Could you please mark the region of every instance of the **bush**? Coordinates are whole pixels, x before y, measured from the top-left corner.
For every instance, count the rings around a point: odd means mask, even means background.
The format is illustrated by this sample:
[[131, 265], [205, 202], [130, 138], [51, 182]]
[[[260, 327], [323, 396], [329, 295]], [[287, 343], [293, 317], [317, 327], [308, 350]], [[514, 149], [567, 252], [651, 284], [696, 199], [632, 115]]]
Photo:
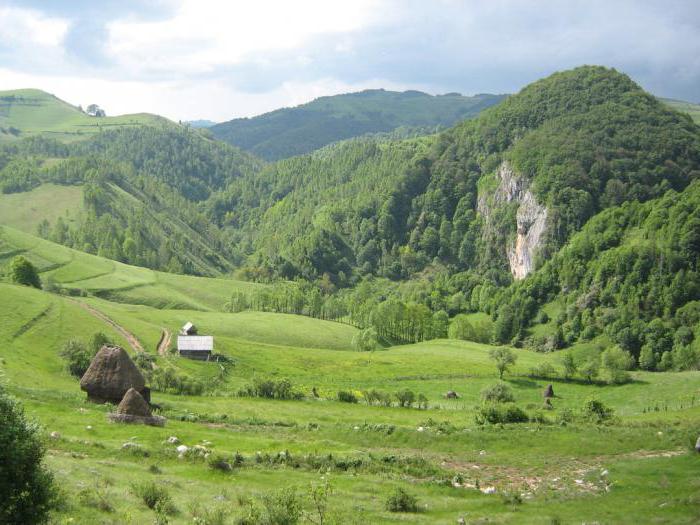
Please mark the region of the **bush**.
[[267, 493], [254, 500], [249, 500], [242, 502], [247, 508], [244, 515], [239, 518], [237, 522], [240, 525], [292, 525], [296, 524], [300, 521], [302, 514], [302, 504], [301, 499], [295, 490], [291, 488], [288, 488], [277, 491]]
[[489, 356], [495, 363], [499, 375], [499, 379], [502, 379], [504, 374], [517, 360], [517, 356], [511, 349], [504, 347], [498, 347], [500, 348], [495, 348], [489, 351]]
[[417, 404], [418, 408], [426, 410], [427, 408], [428, 410], [429, 403], [428, 399], [424, 394], [420, 393], [417, 397]]
[[359, 401], [358, 400], [354, 393], [353, 393], [349, 391], [340, 391], [337, 393], [337, 397], [338, 401], [342, 402], [351, 403], [356, 403]]
[[152, 389], [157, 391], [180, 395], [201, 395], [205, 390], [204, 385], [200, 380], [190, 377], [184, 374], [179, 373], [173, 368], [160, 367], [151, 371], [149, 375]]
[[611, 383], [618, 384], [624, 383], [630, 381], [630, 376], [627, 372], [634, 364], [634, 360], [631, 354], [618, 346], [613, 346], [606, 349], [602, 355], [602, 361], [603, 365], [608, 372]]
[[379, 405], [388, 407], [392, 405], [392, 400], [391, 396], [387, 393], [372, 389], [373, 390], [363, 391], [362, 395], [365, 401], [369, 405]]
[[506, 403], [515, 401], [511, 388], [506, 383], [500, 382], [482, 390], [481, 395], [483, 401], [495, 403]]
[[78, 339], [73, 338], [66, 342], [60, 353], [61, 357], [67, 361], [67, 368], [70, 374], [78, 378], [82, 377], [88, 368], [94, 355], [83, 342]]
[[111, 502], [111, 495], [106, 488], [106, 483], [102, 482], [98, 482], [95, 486], [87, 487], [81, 490], [78, 495], [78, 499], [81, 505], [98, 509], [109, 513], [114, 512], [114, 507]]
[[395, 397], [397, 400], [400, 407], [409, 408], [413, 405], [416, 397], [414, 392], [408, 389], [404, 389], [399, 391], [395, 393]]
[[597, 423], [601, 423], [612, 419], [614, 415], [614, 411], [612, 408], [608, 407], [600, 401], [593, 399], [587, 401], [583, 408], [582, 413], [584, 418]]
[[294, 391], [291, 382], [287, 379], [278, 380], [255, 377], [252, 384], [248, 385], [239, 391], [238, 395], [242, 397], [256, 397], [272, 399], [300, 399], [302, 395]]
[[10, 264], [9, 275], [11, 281], [17, 284], [34, 287], [40, 289], [41, 289], [41, 281], [34, 265], [22, 256], [15, 256]]
[[520, 408], [512, 404], [500, 405], [488, 404], [479, 408], [475, 416], [476, 423], [480, 425], [489, 424], [521, 423], [530, 421], [527, 414]]
[[555, 378], [557, 375], [555, 368], [549, 363], [545, 362], [538, 365], [530, 369], [529, 376], [535, 378], [544, 378], [546, 379]]
[[164, 510], [168, 514], [173, 514], [175, 510], [173, 503], [167, 488], [151, 481], [140, 484], [136, 484], [132, 486], [132, 491], [137, 497], [141, 499], [148, 508], [155, 510], [157, 507]]
[[418, 512], [418, 505], [416, 497], [408, 493], [401, 488], [396, 488], [392, 494], [387, 498], [385, 506], [388, 511], [393, 512]]
[[49, 512], [57, 502], [52, 474], [43, 466], [44, 447], [40, 439], [38, 427], [25, 419], [22, 408], [12, 399], [8, 397], [0, 386], [0, 495], [0, 523], [15, 523], [32, 524], [45, 522]]
[[229, 472], [233, 470], [233, 466], [231, 461], [222, 455], [217, 454], [215, 455], [211, 455], [208, 459], [208, 466], [213, 470], [217, 470], [223, 472]]

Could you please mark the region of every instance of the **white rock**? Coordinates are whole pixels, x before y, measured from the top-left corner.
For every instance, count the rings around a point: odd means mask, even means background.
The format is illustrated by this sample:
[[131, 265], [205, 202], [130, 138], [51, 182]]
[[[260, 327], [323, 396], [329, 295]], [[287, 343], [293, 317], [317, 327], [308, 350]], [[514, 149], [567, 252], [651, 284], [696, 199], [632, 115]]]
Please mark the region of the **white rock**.
[[580, 479], [576, 479], [574, 480], [576, 484], [580, 485], [584, 483], [584, 481]]
[[184, 454], [188, 452], [189, 449], [190, 448], [185, 445], [179, 445], [176, 449], [179, 454]]
[[94, 428], [90, 425], [89, 425], [85, 427], [87, 431], [88, 430], [89, 431], [93, 429]]
[[601, 472], [601, 476], [607, 476], [609, 473], [607, 469], [603, 469]]
[[124, 449], [138, 448], [139, 446], [138, 444], [131, 442], [127, 442], [123, 444], [121, 448]]
[[486, 455], [486, 451], [485, 450], [481, 450], [479, 453], [480, 456], [482, 456]]
[[181, 441], [175, 436], [171, 436], [167, 439], [167, 443], [172, 444], [177, 444]]
[[60, 432], [54, 431], [50, 433], [50, 437], [53, 439], [59, 439], [61, 436]]
[[417, 428], [418, 433], [419, 432], [422, 432], [426, 429], [422, 426], [421, 426]]
[[480, 488], [481, 492], [485, 494], [492, 494], [496, 493], [496, 488], [491, 486], [490, 487]]
[[354, 426], [354, 430], [357, 431], [359, 430], [359, 426]]

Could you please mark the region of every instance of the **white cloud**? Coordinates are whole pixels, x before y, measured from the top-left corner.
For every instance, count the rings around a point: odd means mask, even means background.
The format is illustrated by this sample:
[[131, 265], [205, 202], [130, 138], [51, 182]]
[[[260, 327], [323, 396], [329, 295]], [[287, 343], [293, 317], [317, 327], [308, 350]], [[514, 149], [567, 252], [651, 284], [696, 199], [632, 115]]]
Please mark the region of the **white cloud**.
[[297, 48], [314, 35], [354, 31], [368, 24], [376, 11], [376, 0], [355, 0], [351, 2], [333, 2], [326, 0], [275, 1], [268, 0], [224, 2], [213, 0], [184, 0], [175, 15], [165, 20], [148, 22], [131, 19], [117, 20], [108, 24], [109, 37], [107, 51], [114, 61], [135, 72], [155, 71], [162, 75], [168, 73], [207, 73], [219, 67], [238, 64], [248, 55], [255, 52]]
[[330, 78], [326, 78], [309, 82], [286, 82], [276, 89], [265, 93], [250, 93], [234, 90], [221, 81], [214, 79], [187, 82], [117, 81], [94, 78], [82, 78], [78, 80], [69, 76], [42, 76], [20, 73], [0, 68], [0, 90], [13, 89], [24, 87], [38, 87], [74, 105], [96, 103], [103, 107], [109, 115], [144, 112], [160, 114], [174, 120], [193, 120], [202, 118], [217, 121], [227, 120], [232, 118], [253, 116], [282, 107], [295, 106], [321, 96], [382, 87], [387, 89], [404, 90], [412, 86], [395, 83], [382, 78], [358, 83], [347, 83]]
[[26, 46], [32, 44], [44, 47], [57, 47], [61, 45], [69, 28], [69, 23], [66, 19], [45, 16], [40, 12], [34, 10], [11, 7], [0, 7], [0, 39], [5, 44], [12, 44], [18, 46]]

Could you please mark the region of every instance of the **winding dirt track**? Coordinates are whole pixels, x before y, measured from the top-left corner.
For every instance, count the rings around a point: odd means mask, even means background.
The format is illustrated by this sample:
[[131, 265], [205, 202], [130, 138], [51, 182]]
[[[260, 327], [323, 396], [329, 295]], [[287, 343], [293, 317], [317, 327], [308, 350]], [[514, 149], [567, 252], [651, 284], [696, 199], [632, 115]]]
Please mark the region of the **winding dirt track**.
[[105, 314], [90, 305], [71, 298], [70, 300], [98, 319], [110, 325], [122, 335], [127, 341], [134, 351], [139, 352], [144, 352], [144, 348], [136, 336], [117, 323]]
[[161, 338], [157, 348], [157, 353], [162, 356], [166, 354], [171, 342], [171, 333], [166, 328], [162, 328]]

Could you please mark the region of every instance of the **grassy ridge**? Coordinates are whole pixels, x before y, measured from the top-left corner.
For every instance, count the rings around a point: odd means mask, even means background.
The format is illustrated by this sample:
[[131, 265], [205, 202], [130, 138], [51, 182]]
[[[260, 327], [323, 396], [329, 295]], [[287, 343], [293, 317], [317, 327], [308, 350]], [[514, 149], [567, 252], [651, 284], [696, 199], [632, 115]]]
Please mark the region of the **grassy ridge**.
[[110, 117], [91, 117], [78, 109], [50, 94], [36, 89], [21, 89], [0, 92], [0, 141], [41, 134], [68, 141], [84, 138], [107, 129], [147, 125], [154, 126], [174, 126], [175, 124], [160, 116], [145, 113]]
[[27, 234], [3, 225], [0, 229], [0, 266], [5, 264], [15, 255], [21, 253], [37, 266], [43, 279], [62, 287], [74, 289], [124, 302], [200, 310], [220, 310], [234, 291], [254, 289], [265, 285], [240, 281], [189, 276], [176, 276], [143, 268], [131, 266], [74, 250]]

